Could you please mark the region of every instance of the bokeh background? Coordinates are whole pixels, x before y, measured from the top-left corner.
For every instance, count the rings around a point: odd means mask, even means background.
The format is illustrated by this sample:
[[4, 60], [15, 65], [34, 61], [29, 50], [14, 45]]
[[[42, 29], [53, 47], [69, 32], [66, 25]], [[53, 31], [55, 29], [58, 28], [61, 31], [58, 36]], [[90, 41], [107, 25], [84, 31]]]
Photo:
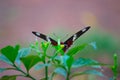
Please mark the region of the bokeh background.
[[[96, 49], [89, 47], [85, 48], [85, 50], [81, 52], [82, 54], [78, 56], [80, 56], [93, 58], [102, 62], [108, 63], [112, 63], [112, 57], [113, 53], [118, 53], [118, 56], [120, 56], [120, 35], [119, 37], [120, 31], [120, 4], [119, 6], [120, 1], [118, 0], [0, 0], [0, 48], [7, 46], [5, 45], [10, 45], [21, 44], [21, 46], [25, 47], [29, 46], [29, 44], [35, 40], [35, 36], [31, 33], [33, 31], [37, 31], [53, 37], [53, 38], [57, 38], [52, 34], [54, 33], [62, 39], [63, 41], [70, 37], [73, 34], [86, 26], [91, 26], [91, 29], [75, 42], [75, 44], [82, 43], [89, 43], [93, 42], [95, 43], [97, 47]], [[112, 74], [109, 69], [105, 68], [106, 72], [104, 73], [108, 76], [111, 76]], [[106, 80], [109, 78], [107, 77], [103, 78], [99, 77], [98, 76], [96, 80]], [[90, 79], [85, 79], [84, 76], [83, 75], [82, 80], [90, 80], [92, 76], [86, 76]], [[0, 62], [0, 66], [4, 66], [2, 62]], [[8, 74], [6, 73], [0, 73], [0, 75], [4, 74]], [[82, 79], [78, 78], [74, 80], [80, 80]]]

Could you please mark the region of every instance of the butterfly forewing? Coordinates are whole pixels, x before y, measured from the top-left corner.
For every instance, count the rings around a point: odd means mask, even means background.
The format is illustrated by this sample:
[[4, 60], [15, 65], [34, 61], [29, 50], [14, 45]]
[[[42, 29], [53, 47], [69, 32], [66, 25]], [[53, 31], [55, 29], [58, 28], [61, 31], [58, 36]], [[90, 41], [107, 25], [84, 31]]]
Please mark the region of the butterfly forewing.
[[76, 33], [66, 40], [66, 41], [63, 43], [67, 46], [65, 50], [65, 47], [64, 48], [65, 51], [67, 49], [73, 44], [73, 42], [77, 39], [83, 34], [87, 31], [89, 30], [90, 26], [89, 26], [87, 27], [86, 27]]
[[56, 46], [57, 45], [57, 41], [56, 41], [53, 39], [41, 33], [40, 33], [33, 31], [32, 33], [38, 37], [46, 41], [51, 42], [52, 45]]

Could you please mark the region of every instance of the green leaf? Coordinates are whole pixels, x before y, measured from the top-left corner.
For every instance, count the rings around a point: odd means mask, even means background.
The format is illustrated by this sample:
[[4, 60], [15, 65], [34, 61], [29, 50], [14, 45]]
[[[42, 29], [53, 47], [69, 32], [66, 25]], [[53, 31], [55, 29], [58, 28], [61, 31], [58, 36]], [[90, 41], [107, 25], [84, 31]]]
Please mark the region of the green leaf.
[[46, 80], [46, 78], [42, 78], [39, 80]]
[[11, 46], [7, 46], [7, 47], [1, 49], [1, 53], [5, 56], [6, 56], [13, 64], [18, 54], [18, 51], [20, 46], [18, 45], [16, 45], [15, 48]]
[[74, 61], [74, 58], [71, 56], [69, 56], [65, 54], [64, 55], [55, 57], [55, 60], [54, 58], [53, 62], [57, 61], [57, 63], [53, 63], [57, 65], [55, 66], [59, 66], [60, 68], [60, 66], [66, 70], [70, 70], [71, 67]]
[[47, 66], [48, 67], [52, 65], [48, 63], [44, 64], [39, 64], [35, 65], [34, 69], [35, 67], [35, 70], [39, 70]]
[[7, 58], [5, 58], [7, 57], [1, 54], [0, 55], [0, 61], [2, 61], [10, 65], [12, 65], [12, 62]]
[[31, 52], [31, 49], [29, 48], [23, 48], [19, 50], [20, 57], [23, 57], [27, 55]]
[[93, 75], [102, 76], [103, 78], [104, 74], [103, 76], [102, 72], [95, 70], [88, 70], [81, 72], [72, 74], [71, 78], [72, 76], [72, 78], [76, 76], [88, 74]]
[[114, 54], [113, 59], [114, 57], [114, 65], [112, 66], [113, 76], [114, 74], [113, 79], [115, 80], [116, 80], [116, 79], [118, 75], [118, 59], [117, 54]]
[[68, 50], [68, 52], [66, 54], [70, 56], [72, 56], [76, 54], [78, 52], [82, 50], [86, 47], [87, 44], [81, 44], [83, 45], [76, 46]]
[[[41, 80], [46, 80], [45, 76], [44, 78], [39, 79]], [[51, 77], [48, 77], [48, 80], [52, 80]]]
[[74, 59], [71, 55], [67, 60], [66, 62], [68, 69], [69, 71], [73, 63]]
[[41, 45], [42, 49], [46, 52], [50, 43], [48, 42], [42, 42]]
[[4, 76], [0, 78], [0, 80], [16, 80], [16, 75], [12, 75], [14, 76]]
[[100, 71], [94, 70], [87, 70], [83, 72], [85, 74], [89, 74], [101, 76], [103, 77], [104, 76]]
[[65, 67], [67, 68], [65, 69], [69, 69], [72, 65], [74, 60], [72, 56], [69, 56], [65, 54], [61, 56], [56, 56], [54, 60], [52, 61], [57, 63], [54, 63]]
[[66, 71], [62, 68], [56, 68], [54, 71], [54, 72], [63, 76], [66, 77], [67, 75]]
[[97, 50], [97, 47], [96, 42], [92, 42], [88, 44], [92, 46], [94, 50]]
[[24, 57], [28, 55], [29, 54], [30, 54], [31, 49], [29, 48], [23, 48], [19, 50], [16, 60], [16, 63], [20, 66], [21, 61], [20, 60], [21, 57]]
[[21, 60], [26, 68], [27, 70], [27, 72], [35, 65], [39, 62], [41, 61], [40, 57], [36, 55], [31, 55], [21, 58]]
[[60, 59], [62, 60], [60, 60], [63, 65], [66, 66], [67, 66], [67, 60], [68, 60], [70, 56], [69, 56], [65, 54], [66, 55], [61, 56]]
[[40, 53], [40, 48], [39, 50], [40, 46], [38, 40], [35, 40], [37, 41], [33, 44], [30, 44], [30, 48], [33, 50], [35, 50], [39, 55]]
[[61, 60], [60, 56], [55, 56], [52, 60], [53, 63], [56, 64], [60, 64], [61, 62]]
[[86, 66], [92, 66], [96, 68], [101, 68], [100, 64], [101, 65], [103, 64], [99, 63], [96, 61], [92, 59], [79, 58], [76, 60], [74, 60], [72, 67], [75, 68]]
[[59, 55], [57, 54], [61, 53], [59, 54], [64, 55], [63, 46], [64, 45], [56, 45], [58, 46], [53, 46], [56, 50], [55, 54]]
[[7, 68], [0, 68], [0, 73], [4, 72], [6, 69]]
[[53, 71], [50, 75], [48, 80], [53, 80], [53, 77], [57, 74], [54, 72]]

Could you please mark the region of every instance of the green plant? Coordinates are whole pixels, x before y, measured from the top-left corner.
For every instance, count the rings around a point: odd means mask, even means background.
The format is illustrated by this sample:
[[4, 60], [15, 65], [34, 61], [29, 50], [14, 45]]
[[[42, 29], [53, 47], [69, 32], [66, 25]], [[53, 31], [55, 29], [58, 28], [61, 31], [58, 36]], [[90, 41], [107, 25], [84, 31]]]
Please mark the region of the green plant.
[[[100, 76], [104, 76], [101, 72], [96, 69], [101, 69], [101, 66], [107, 64], [99, 63], [98, 61], [91, 59], [84, 58], [80, 57], [76, 59], [74, 56], [77, 54], [79, 54], [78, 52], [84, 49], [84, 48], [89, 45], [85, 44], [79, 45], [69, 49], [67, 52], [65, 52], [61, 49], [65, 46], [59, 44], [56, 46], [50, 46], [52, 45], [48, 42], [42, 42], [40, 45], [38, 41], [36, 41], [35, 44], [31, 44], [29, 48], [21, 48], [21, 50], [19, 45], [14, 46], [16, 47], [10, 46], [10, 45], [3, 48], [1, 50], [0, 60], [4, 61], [5, 62], [11, 66], [13, 67], [11, 68], [0, 68], [0, 72], [2, 72], [8, 70], [15, 70], [20, 72], [22, 73], [18, 75], [14, 75], [10, 76], [6, 75], [0, 78], [0, 80], [16, 80], [17, 76], [21, 76], [29, 78], [33, 80], [36, 80], [36, 78], [32, 76], [29, 72], [32, 67], [33, 67], [37, 70], [44, 69], [45, 73], [45, 75], [44, 77], [39, 79], [40, 80], [53, 80], [54, 76], [58, 74], [63, 76], [66, 80], [70, 80], [72, 78], [76, 76], [87, 74], [92, 74]], [[115, 61], [114, 65], [112, 69], [114, 73], [114, 76], [116, 79], [117, 75], [116, 70], [117, 66], [116, 57], [114, 54], [114, 61]], [[83, 71], [73, 72], [72, 73], [72, 69], [82, 68], [83, 67], [90, 67], [90, 69], [87, 69]], [[53, 48], [51, 49], [55, 49], [55, 51], [51, 56], [47, 50], [51, 47]], [[49, 67], [54, 67], [54, 69], [52, 73], [48, 75]], [[24, 71], [20, 66], [22, 61], [23, 65], [24, 64], [26, 71]], [[59, 41], [58, 39], [58, 43], [60, 43]], [[114, 80], [116, 80], [115, 78]]]
[[112, 80], [117, 80], [118, 72], [118, 59], [117, 54], [115, 54], [113, 55], [114, 61], [114, 63], [111, 67], [111, 68], [113, 72], [113, 76]]

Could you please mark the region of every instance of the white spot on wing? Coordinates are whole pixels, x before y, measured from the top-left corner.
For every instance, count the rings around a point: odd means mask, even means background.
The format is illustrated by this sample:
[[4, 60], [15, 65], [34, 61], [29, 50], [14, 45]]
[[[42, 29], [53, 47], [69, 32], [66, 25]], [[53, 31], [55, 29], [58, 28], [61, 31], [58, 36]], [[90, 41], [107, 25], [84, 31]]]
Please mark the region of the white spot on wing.
[[82, 29], [82, 32], [85, 32], [86, 30], [86, 28]]
[[73, 42], [77, 37], [76, 33], [73, 37], [73, 41], [72, 39]]
[[48, 42], [51, 42], [49, 37], [47, 36], [46, 38]]
[[39, 36], [40, 36], [40, 33], [36, 32], [36, 35]]

